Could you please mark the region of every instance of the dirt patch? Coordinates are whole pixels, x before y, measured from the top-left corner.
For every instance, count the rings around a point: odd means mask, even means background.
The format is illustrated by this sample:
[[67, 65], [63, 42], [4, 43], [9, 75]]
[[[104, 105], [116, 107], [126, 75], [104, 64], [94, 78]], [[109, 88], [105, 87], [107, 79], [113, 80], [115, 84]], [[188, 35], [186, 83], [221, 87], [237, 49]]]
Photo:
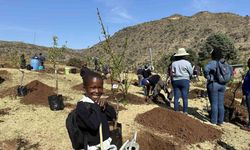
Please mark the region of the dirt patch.
[[146, 104], [147, 102], [146, 103], [145, 98], [134, 95], [130, 93], [127, 94], [125, 99], [123, 98], [123, 94], [121, 93], [116, 93], [115, 96], [113, 96], [111, 91], [107, 90], [105, 90], [105, 95], [109, 97], [107, 98], [109, 101], [116, 102], [115, 98], [119, 100], [121, 103], [125, 103], [126, 105], [126, 103], [139, 105], [140, 104]]
[[34, 144], [30, 144], [27, 140], [19, 138], [20, 139], [8, 140], [4, 141], [0, 141], [0, 150], [22, 150], [20, 149], [29, 150], [38, 149], [39, 145], [39, 143]]
[[0, 84], [7, 80], [9, 80], [10, 74], [7, 70], [0, 70]]
[[3, 115], [1, 116], [5, 115], [8, 115], [10, 110], [12, 109], [8, 107], [6, 108], [0, 109], [0, 116]]
[[137, 142], [142, 150], [180, 150], [182, 149], [180, 145], [174, 144], [174, 143], [171, 139], [158, 136], [148, 132], [144, 131], [140, 131], [137, 136]]
[[[43, 70], [39, 70], [40, 73], [45, 73], [54, 74], [55, 72], [56, 71], [52, 68], [46, 68]], [[61, 74], [65, 74], [65, 69], [63, 68], [58, 68], [57, 73], [63, 75]]]
[[177, 141], [181, 141], [181, 143], [190, 144], [192, 144], [207, 141], [212, 141], [221, 137], [222, 132], [208, 125], [202, 123], [182, 113], [162, 108], [155, 108], [143, 114], [138, 115], [135, 120], [139, 123], [160, 133], [167, 133], [174, 136], [174, 137], [178, 139]]
[[72, 110], [76, 108], [76, 104], [66, 103], [64, 104], [65, 108], [71, 109]]
[[47, 106], [49, 105], [48, 100], [48, 96], [53, 95], [55, 95], [54, 90], [54, 88], [47, 85], [37, 80], [34, 80], [27, 84], [26, 86], [28, 90], [28, 94], [22, 98], [21, 103], [26, 104], [31, 104]]
[[241, 103], [233, 99], [233, 98], [232, 94], [228, 92], [228, 93], [225, 94], [224, 102], [225, 110], [228, 113], [225, 113], [225, 118], [227, 118], [227, 121], [233, 123], [237, 125], [243, 125], [243, 126], [247, 124], [248, 116], [247, 107], [240, 104]]
[[17, 91], [18, 85], [17, 85], [13, 87], [11, 87], [0, 92], [0, 98], [5, 98], [3, 97], [9, 96], [13, 98], [17, 96]]
[[243, 95], [242, 90], [241, 86], [242, 88], [242, 83], [240, 82], [238, 83], [229, 83], [227, 86], [231, 89], [227, 90], [226, 89], [226, 94], [227, 94], [233, 97], [234, 95], [235, 92], [235, 98], [237, 98], [241, 99]]
[[207, 97], [207, 92], [204, 90], [198, 89], [194, 89], [189, 92], [189, 97], [188, 95], [189, 99], [195, 99], [203, 97]]

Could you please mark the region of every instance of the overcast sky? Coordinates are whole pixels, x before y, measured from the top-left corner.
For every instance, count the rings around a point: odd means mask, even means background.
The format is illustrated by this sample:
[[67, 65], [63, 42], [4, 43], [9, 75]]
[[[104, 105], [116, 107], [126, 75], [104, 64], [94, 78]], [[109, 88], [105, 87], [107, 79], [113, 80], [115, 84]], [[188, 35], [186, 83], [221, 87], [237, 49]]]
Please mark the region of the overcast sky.
[[98, 8], [101, 14], [104, 23], [111, 35], [120, 30], [126, 27], [154, 20], [158, 20], [175, 14], [180, 14], [186, 16], [191, 16], [201, 11], [220, 12], [229, 12], [244, 16], [249, 15], [250, 0], [0, 0], [0, 40], [7, 41], [20, 41], [33, 44], [45, 46], [52, 46], [52, 38], [55, 34], [59, 39], [59, 46], [63, 45], [67, 40], [67, 47], [75, 49], [80, 49], [90, 47], [99, 42], [99, 38], [102, 37], [100, 25], [98, 24], [97, 9]]

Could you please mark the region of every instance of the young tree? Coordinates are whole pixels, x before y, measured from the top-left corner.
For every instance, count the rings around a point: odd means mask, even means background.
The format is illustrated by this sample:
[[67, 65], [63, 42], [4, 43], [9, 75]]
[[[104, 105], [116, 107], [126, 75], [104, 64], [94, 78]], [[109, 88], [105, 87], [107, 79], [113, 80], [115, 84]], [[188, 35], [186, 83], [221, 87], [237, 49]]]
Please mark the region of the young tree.
[[[124, 60], [125, 60], [125, 54], [127, 47], [127, 43], [128, 39], [126, 38], [125, 37], [125, 41], [122, 47], [123, 49], [120, 53], [118, 52], [115, 53], [112, 48], [111, 43], [111, 38], [109, 34], [106, 30], [102, 21], [102, 19], [98, 9], [97, 8], [97, 13], [102, 32], [104, 39], [102, 46], [104, 50], [109, 57], [109, 64], [111, 72], [111, 84], [114, 85], [114, 81], [118, 81], [119, 89], [122, 91], [123, 97], [125, 100], [128, 93], [128, 89], [130, 84], [128, 80], [128, 74]], [[115, 91], [114, 90], [112, 86], [113, 95]]]
[[56, 93], [58, 96], [58, 79], [57, 70], [58, 70], [57, 66], [56, 66], [59, 61], [60, 57], [63, 55], [63, 51], [67, 48], [64, 46], [61, 47], [63, 48], [58, 48], [58, 38], [57, 36], [53, 36], [53, 47], [49, 49], [48, 54], [49, 61], [53, 64], [53, 68], [55, 71], [56, 88]]

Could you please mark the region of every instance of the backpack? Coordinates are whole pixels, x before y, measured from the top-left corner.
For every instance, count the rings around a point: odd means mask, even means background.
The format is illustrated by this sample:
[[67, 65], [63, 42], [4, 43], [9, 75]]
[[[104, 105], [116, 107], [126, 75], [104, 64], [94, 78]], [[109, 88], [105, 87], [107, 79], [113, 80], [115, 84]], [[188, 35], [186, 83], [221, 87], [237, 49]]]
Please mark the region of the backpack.
[[83, 133], [79, 128], [76, 122], [76, 111], [75, 109], [71, 112], [70, 112], [66, 120], [66, 126], [68, 133], [69, 136], [72, 144], [72, 147], [75, 149], [83, 149], [87, 150], [87, 134], [83, 134]]
[[232, 76], [232, 67], [226, 62], [222, 63], [221, 61], [217, 61], [216, 73], [215, 74], [216, 78], [218, 83], [222, 84], [226, 84], [227, 83], [231, 80]]

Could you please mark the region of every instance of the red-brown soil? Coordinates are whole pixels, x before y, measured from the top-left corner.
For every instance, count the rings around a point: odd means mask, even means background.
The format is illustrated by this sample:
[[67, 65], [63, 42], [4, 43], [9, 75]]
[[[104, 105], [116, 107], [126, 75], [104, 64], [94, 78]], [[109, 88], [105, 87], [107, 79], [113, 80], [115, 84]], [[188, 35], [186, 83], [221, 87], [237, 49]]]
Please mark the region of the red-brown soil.
[[49, 105], [48, 102], [48, 96], [53, 95], [55, 95], [54, 90], [54, 88], [47, 85], [37, 80], [35, 80], [26, 85], [26, 86], [28, 90], [28, 94], [22, 98], [21, 103], [26, 104], [31, 104], [47, 106]]
[[237, 101], [233, 99], [233, 94], [228, 92], [228, 93], [225, 94], [224, 103], [225, 109], [229, 110], [230, 112], [230, 118], [229, 122], [236, 124], [246, 125], [247, 123], [248, 114], [246, 106], [241, 105], [240, 102]]
[[[207, 141], [212, 141], [217, 139], [221, 137], [222, 132], [208, 125], [202, 123], [182, 113], [173, 111], [168, 109], [160, 108], [154, 108], [152, 110], [142, 114], [138, 115], [135, 120], [139, 123], [146, 127], [151, 129], [159, 133], [167, 133], [174, 136], [179, 143], [180, 146], [182, 142], [183, 143], [188, 144], [192, 144]], [[155, 146], [159, 144], [155, 142]]]
[[140, 131], [137, 136], [137, 140], [136, 138], [137, 143], [139, 143], [140, 149], [145, 150], [179, 150], [183, 149], [182, 146], [181, 146], [177, 144], [173, 144], [175, 143], [171, 141], [171, 139], [161, 137], [145, 131]]
[[17, 91], [18, 85], [17, 86], [11, 87], [0, 92], [0, 98], [3, 98], [7, 96], [14, 97], [18, 96], [17, 95]]

